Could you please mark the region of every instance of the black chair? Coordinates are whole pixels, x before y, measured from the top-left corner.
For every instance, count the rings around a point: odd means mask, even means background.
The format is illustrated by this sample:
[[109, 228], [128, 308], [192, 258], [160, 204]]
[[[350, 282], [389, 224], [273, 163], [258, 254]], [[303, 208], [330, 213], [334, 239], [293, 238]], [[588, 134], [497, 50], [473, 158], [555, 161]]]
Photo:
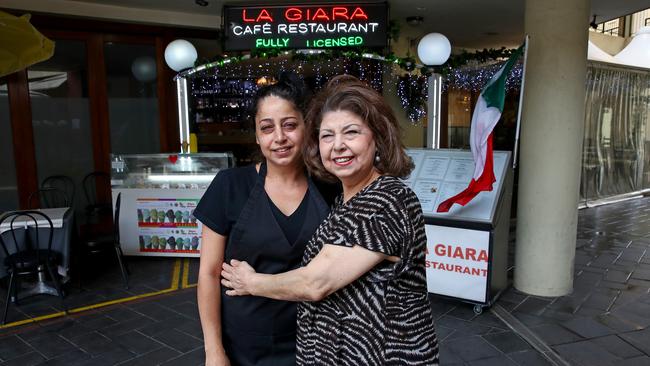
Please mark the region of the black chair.
[[[9, 221], [9, 229], [4, 232], [4, 236], [11, 235], [9, 244], [0, 233], [0, 244], [5, 255], [4, 263], [10, 276], [2, 324], [5, 324], [10, 302], [17, 304], [20, 276], [29, 276], [38, 275], [39, 285], [44, 284], [46, 270], [55, 286], [55, 293], [46, 292], [35, 292], [59, 296], [64, 310], [67, 315], [67, 308], [64, 301], [64, 297], [60, 282], [54, 269], [60, 260], [60, 255], [52, 250], [53, 232], [53, 224], [48, 216], [38, 211], [18, 211], [9, 213], [0, 218], [0, 225]], [[45, 229], [49, 229], [45, 249], [39, 237], [39, 219], [44, 219], [47, 223]], [[27, 221], [15, 222], [22, 217]], [[34, 240], [30, 234], [34, 233]], [[13, 242], [13, 247], [9, 246]]]
[[[64, 191], [58, 188], [54, 187], [46, 187], [33, 192], [29, 195], [28, 200], [28, 208], [47, 208], [70, 207], [70, 203]], [[35, 199], [38, 199], [39, 204], [37, 206]]]
[[110, 175], [107, 173], [99, 171], [95, 171], [88, 174], [83, 178], [82, 185], [87, 204], [85, 208], [87, 216], [98, 216], [103, 214], [110, 213], [112, 207], [110, 203], [106, 202], [100, 202], [97, 193], [97, 186], [105, 185], [106, 187], [110, 187]]
[[[121, 193], [119, 193], [116, 200], [114, 219], [113, 231], [112, 235], [102, 235], [94, 237], [86, 238], [82, 241], [83, 248], [81, 250], [83, 267], [87, 264], [86, 258], [90, 255], [98, 254], [104, 252], [111, 251], [115, 252], [120, 269], [125, 288], [129, 289], [128, 280], [128, 274], [129, 272], [124, 260], [124, 256], [121, 247], [119, 229], [119, 224], [121, 200]], [[81, 277], [83, 277], [85, 271], [82, 270]]]
[[44, 179], [41, 185], [41, 189], [50, 188], [57, 188], [64, 192], [66, 196], [68, 204], [73, 207], [74, 203], [74, 199], [76, 190], [74, 181], [71, 177], [63, 175], [53, 175]]

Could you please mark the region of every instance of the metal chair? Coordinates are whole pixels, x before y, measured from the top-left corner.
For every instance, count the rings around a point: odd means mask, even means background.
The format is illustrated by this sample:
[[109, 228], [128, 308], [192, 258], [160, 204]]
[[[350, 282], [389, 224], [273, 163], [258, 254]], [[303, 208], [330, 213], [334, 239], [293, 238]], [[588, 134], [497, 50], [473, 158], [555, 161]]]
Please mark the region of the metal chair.
[[[116, 200], [114, 219], [113, 231], [112, 235], [102, 235], [95, 237], [87, 238], [82, 241], [83, 245], [82, 252], [85, 258], [89, 254], [97, 254], [101, 252], [111, 251], [115, 252], [120, 269], [125, 288], [129, 289], [128, 278], [128, 274], [129, 272], [124, 260], [124, 256], [121, 247], [119, 229], [119, 224], [121, 200], [121, 193], [119, 193]], [[84, 257], [82, 259], [83, 264], [87, 263]], [[83, 270], [81, 275], [83, 278]]]
[[[70, 207], [70, 203], [64, 191], [58, 188], [54, 187], [45, 187], [31, 193], [28, 198], [28, 207], [33, 208], [47, 208]], [[36, 201], [37, 199], [39, 203], [37, 206]]]
[[[68, 314], [61, 285], [54, 269], [60, 259], [56, 252], [52, 252], [53, 224], [49, 217], [40, 211], [17, 211], [6, 214], [0, 220], [0, 226], [4, 223], [9, 222], [9, 228], [4, 234], [11, 233], [11, 243], [6, 242], [0, 233], [0, 245], [5, 255], [4, 263], [10, 276], [5, 307], [1, 324], [5, 324], [10, 302], [18, 303], [20, 276], [28, 276], [37, 275], [39, 281], [36, 287], [27, 292], [27, 296], [38, 294], [45, 294], [59, 296], [64, 310]], [[45, 248], [43, 248], [39, 235], [39, 220], [47, 222], [45, 229], [49, 229]], [[45, 284], [45, 269], [55, 286], [55, 291]], [[35, 239], [30, 238], [33, 231]], [[17, 221], [20, 217], [23, 220]], [[9, 246], [13, 242], [13, 247]]]
[[76, 189], [74, 181], [71, 177], [63, 175], [53, 175], [44, 179], [41, 185], [41, 189], [50, 188], [57, 188], [61, 190], [65, 193], [69, 206], [74, 206], [74, 201], [75, 193]]
[[87, 204], [86, 207], [86, 214], [89, 216], [97, 216], [111, 211], [111, 204], [107, 202], [100, 202], [97, 193], [97, 188], [98, 184], [104, 184], [108, 187], [110, 187], [110, 175], [107, 173], [99, 171], [95, 171], [88, 174], [83, 178], [82, 185]]

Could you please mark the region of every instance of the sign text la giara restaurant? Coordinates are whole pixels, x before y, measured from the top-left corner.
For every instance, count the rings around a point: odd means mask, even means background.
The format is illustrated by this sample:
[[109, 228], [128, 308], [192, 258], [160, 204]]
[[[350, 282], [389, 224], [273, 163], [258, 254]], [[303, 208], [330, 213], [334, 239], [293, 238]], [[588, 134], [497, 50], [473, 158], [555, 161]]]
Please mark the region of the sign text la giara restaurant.
[[427, 285], [429, 292], [438, 294], [482, 303], [486, 302], [489, 289], [488, 275], [490, 258], [490, 232], [433, 225], [426, 225], [427, 246], [426, 259]]
[[328, 4], [289, 5], [275, 6], [225, 6], [223, 11], [226, 34], [225, 51], [251, 50], [258, 48], [277, 48], [300, 49], [344, 47], [362, 47], [366, 48], [385, 47], [387, 42], [388, 7], [386, 3], [363, 3], [355, 4], [332, 3]]

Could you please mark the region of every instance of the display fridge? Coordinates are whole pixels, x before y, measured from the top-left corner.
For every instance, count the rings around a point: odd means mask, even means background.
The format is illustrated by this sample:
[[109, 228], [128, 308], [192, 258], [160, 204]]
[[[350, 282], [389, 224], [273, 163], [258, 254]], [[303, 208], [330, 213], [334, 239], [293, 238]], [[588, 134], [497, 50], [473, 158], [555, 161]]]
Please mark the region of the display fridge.
[[114, 209], [118, 194], [121, 194], [119, 229], [121, 245], [125, 255], [189, 257], [197, 257], [200, 253], [202, 224], [193, 217], [194, 209], [214, 177], [220, 170], [229, 168], [235, 165], [232, 153], [198, 153], [194, 154], [137, 154], [121, 155], [115, 154], [111, 156], [111, 184]]

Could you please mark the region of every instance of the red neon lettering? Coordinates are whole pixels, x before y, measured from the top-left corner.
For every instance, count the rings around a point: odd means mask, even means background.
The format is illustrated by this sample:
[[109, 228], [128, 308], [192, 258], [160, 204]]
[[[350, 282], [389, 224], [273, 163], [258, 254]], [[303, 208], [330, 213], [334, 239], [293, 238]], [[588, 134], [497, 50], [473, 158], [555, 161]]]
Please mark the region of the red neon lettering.
[[310, 20], [320, 20], [329, 21], [330, 19], [322, 8], [318, 8], [313, 16], [314, 17]]
[[270, 22], [273, 22], [273, 18], [270, 15], [266, 9], [262, 9], [257, 19], [257, 22], [260, 22], [260, 20], [266, 20]]
[[247, 15], [246, 9], [242, 9], [242, 18], [244, 22], [257, 22], [264, 21], [273, 22], [273, 19], [269, 13], [266, 9], [262, 9], [256, 18], [252, 17], [250, 19]]
[[347, 8], [343, 7], [333, 7], [332, 10], [332, 20], [342, 19], [349, 20], [348, 12]]
[[300, 21], [302, 18], [302, 11], [298, 8], [288, 8], [285, 12], [285, 18], [290, 21]]
[[242, 18], [244, 22], [255, 22], [255, 19], [253, 18], [247, 18], [246, 9], [243, 9], [242, 12]]
[[364, 11], [360, 7], [356, 7], [349, 19], [351, 20], [358, 19], [367, 20], [368, 18], [368, 17]]

